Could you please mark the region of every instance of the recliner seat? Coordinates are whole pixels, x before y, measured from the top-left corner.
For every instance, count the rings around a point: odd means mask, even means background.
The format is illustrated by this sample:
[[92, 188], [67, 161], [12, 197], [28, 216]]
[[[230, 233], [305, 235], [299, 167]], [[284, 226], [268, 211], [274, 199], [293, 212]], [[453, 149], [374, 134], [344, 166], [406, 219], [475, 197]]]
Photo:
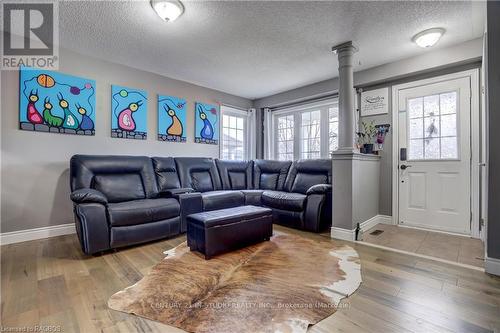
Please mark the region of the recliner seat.
[[76, 229], [83, 251], [90, 254], [122, 246], [168, 237], [179, 233], [180, 217], [179, 219], [180, 207], [178, 200], [158, 198], [159, 193], [152, 162], [149, 157], [135, 156], [108, 156], [76, 155], [70, 160], [71, 198], [75, 204]]
[[325, 229], [331, 222], [331, 183], [332, 179], [331, 160], [327, 159], [316, 159], [312, 160], [300, 160], [292, 162], [257, 160], [254, 175], [259, 178], [254, 179], [255, 186], [265, 189], [262, 195], [262, 205], [273, 209], [273, 222], [279, 224], [310, 231], [318, 232]]
[[237, 173], [230, 173], [231, 168], [226, 167], [223, 179], [224, 183], [221, 181], [221, 177], [215, 161], [210, 158], [175, 158], [182, 187], [191, 187], [196, 191], [201, 193], [203, 207], [202, 208], [203, 211], [223, 209], [240, 206], [244, 204], [244, 195], [240, 192], [232, 190], [231, 182], [233, 181], [236, 188], [240, 189], [245, 186], [246, 182], [244, 178], [238, 177]]
[[296, 211], [303, 211], [306, 203], [307, 197], [306, 195], [298, 193], [292, 193], [281, 191], [264, 191], [262, 194], [262, 203], [266, 206], [268, 206], [272, 208], [276, 208], [285, 210]]

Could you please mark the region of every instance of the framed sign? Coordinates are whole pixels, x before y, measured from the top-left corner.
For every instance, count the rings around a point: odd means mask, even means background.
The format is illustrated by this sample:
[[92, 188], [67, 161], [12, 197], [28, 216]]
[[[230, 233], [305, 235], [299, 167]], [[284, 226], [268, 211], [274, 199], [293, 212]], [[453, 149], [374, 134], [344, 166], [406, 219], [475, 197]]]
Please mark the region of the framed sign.
[[369, 116], [383, 114], [387, 114], [389, 110], [388, 108], [389, 104], [388, 97], [389, 88], [382, 88], [378, 89], [364, 92], [361, 93], [361, 116]]

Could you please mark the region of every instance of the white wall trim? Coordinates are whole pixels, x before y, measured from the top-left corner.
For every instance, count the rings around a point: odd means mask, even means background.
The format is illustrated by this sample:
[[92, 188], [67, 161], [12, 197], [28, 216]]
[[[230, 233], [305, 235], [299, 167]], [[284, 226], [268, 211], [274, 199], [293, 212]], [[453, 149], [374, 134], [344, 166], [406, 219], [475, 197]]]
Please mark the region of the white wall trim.
[[490, 274], [494, 274], [495, 275], [500, 276], [500, 259], [493, 258], [489, 257], [486, 257], [485, 262], [485, 271]]
[[471, 128], [471, 170], [470, 168], [471, 207], [472, 218], [471, 225], [471, 237], [482, 239], [480, 229], [481, 210], [480, 203], [481, 188], [480, 183], [480, 178], [481, 140], [481, 125], [480, 121], [481, 109], [481, 94], [480, 73], [479, 69], [473, 69], [470, 75], [471, 95], [471, 112], [470, 116]]
[[392, 217], [387, 215], [376, 215], [368, 220], [361, 223], [360, 224], [360, 228], [363, 233], [372, 228], [378, 224], [392, 224]]
[[53, 226], [22, 230], [10, 232], [0, 233], [0, 245], [4, 245], [28, 241], [47, 238], [64, 235], [72, 234], [76, 233], [75, 226], [75, 223], [64, 224]]
[[351, 242], [355, 240], [355, 230], [349, 230], [341, 228], [335, 227], [331, 227], [331, 238], [333, 238], [347, 241], [351, 241]]
[[[377, 215], [361, 223], [360, 224], [360, 233], [358, 236], [358, 238], [365, 232], [378, 224], [392, 224], [392, 217], [385, 215]], [[331, 227], [331, 238], [334, 238], [349, 241], [355, 241], [355, 229], [351, 230], [335, 227]]]

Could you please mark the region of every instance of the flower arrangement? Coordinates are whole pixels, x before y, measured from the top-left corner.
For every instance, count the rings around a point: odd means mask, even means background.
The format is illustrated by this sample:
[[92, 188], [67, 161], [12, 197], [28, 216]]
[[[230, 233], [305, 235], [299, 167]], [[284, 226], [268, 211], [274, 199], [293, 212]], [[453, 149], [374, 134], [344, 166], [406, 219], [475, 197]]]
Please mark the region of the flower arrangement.
[[378, 131], [373, 121], [369, 122], [365, 122], [363, 121], [361, 125], [362, 127], [362, 131], [357, 133], [357, 145], [360, 149], [362, 153], [371, 154], [373, 153], [374, 139], [377, 137]]
[[390, 126], [389, 124], [386, 124], [382, 125], [378, 125], [376, 126], [377, 132], [376, 142], [378, 145], [378, 150], [383, 150], [383, 146], [385, 139], [386, 136], [389, 131]]

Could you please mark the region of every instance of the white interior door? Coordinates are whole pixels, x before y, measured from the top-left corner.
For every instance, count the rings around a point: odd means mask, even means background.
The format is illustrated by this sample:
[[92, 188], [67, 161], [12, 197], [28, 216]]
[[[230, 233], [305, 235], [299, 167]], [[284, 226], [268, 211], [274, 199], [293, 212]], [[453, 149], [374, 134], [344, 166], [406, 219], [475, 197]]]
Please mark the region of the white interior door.
[[471, 234], [470, 176], [471, 160], [470, 134], [471, 88], [470, 78], [461, 78], [407, 89], [399, 91], [399, 170], [399, 224], [464, 234]]

